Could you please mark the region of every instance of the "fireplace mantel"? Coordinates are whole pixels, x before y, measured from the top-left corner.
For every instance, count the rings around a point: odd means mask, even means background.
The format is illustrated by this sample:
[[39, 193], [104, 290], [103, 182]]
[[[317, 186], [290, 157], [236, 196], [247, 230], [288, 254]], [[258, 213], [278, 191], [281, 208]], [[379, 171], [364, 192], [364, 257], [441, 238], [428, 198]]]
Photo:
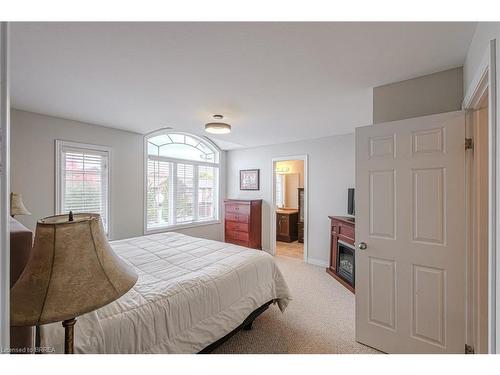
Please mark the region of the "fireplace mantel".
[[[353, 217], [337, 216], [329, 216], [331, 221], [330, 242], [330, 261], [329, 266], [326, 271], [349, 290], [354, 293], [355, 291], [354, 280], [352, 283], [347, 280], [347, 278], [342, 276], [342, 272], [339, 272], [338, 265], [339, 267], [339, 244], [346, 244], [354, 250], [355, 236], [355, 221]], [[354, 261], [353, 266], [354, 268]]]

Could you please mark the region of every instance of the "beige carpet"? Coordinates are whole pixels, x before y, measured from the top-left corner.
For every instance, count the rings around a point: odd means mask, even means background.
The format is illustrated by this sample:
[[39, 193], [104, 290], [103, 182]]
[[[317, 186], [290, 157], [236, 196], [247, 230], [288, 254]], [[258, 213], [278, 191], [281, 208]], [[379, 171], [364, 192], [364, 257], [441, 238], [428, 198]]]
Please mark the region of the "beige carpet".
[[355, 304], [354, 295], [328, 275], [323, 267], [318, 267], [306, 264], [298, 260], [282, 257], [275, 258], [287, 281], [293, 298], [285, 312], [281, 313], [277, 306], [273, 305], [265, 312], [255, 320], [252, 331], [241, 331], [219, 347], [213, 352], [221, 354], [237, 353], [241, 354], [250, 353], [289, 353], [293, 354], [322, 353], [377, 353], [377, 351], [355, 341], [354, 315]]

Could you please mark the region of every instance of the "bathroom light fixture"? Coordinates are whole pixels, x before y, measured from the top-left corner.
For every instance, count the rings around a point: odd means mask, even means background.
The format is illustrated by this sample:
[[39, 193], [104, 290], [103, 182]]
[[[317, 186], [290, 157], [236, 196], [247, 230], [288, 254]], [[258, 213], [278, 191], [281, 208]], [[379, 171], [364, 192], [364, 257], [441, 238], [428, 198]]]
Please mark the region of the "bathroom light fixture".
[[290, 169], [289, 167], [276, 167], [276, 173], [281, 174], [285, 174], [289, 173]]
[[[216, 122], [212, 122], [205, 124], [205, 131], [206, 131], [213, 134], [226, 134], [231, 132], [231, 126], [228, 124], [223, 122], [217, 121]], [[223, 115], [213, 115], [214, 120], [221, 120], [223, 119]]]

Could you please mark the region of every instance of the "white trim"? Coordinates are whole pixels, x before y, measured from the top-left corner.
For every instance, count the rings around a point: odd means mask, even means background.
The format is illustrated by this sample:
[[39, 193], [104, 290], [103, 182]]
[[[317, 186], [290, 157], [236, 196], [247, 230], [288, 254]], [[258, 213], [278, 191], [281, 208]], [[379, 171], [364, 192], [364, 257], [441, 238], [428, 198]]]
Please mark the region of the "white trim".
[[497, 353], [500, 348], [500, 288], [497, 288], [496, 281], [500, 272], [500, 259], [497, 255], [497, 245], [500, 241], [500, 201], [498, 197], [497, 188], [500, 184], [500, 176], [498, 158], [498, 151], [500, 147], [500, 138], [497, 133], [498, 123], [498, 110], [500, 106], [497, 95], [496, 74], [497, 65], [496, 52], [496, 39], [490, 41], [487, 51], [479, 66], [478, 71], [463, 101], [463, 110], [471, 109], [476, 105], [487, 88], [488, 92], [488, 128], [489, 156], [488, 160], [489, 172], [489, 234], [488, 248], [489, 258], [488, 266], [489, 286], [489, 302], [488, 325], [489, 337], [488, 344], [490, 353]]
[[310, 257], [309, 256], [307, 263], [312, 265], [317, 266], [324, 268], [328, 267], [330, 262], [319, 259]]
[[[466, 343], [474, 348], [476, 353], [483, 353], [489, 349], [483, 345], [483, 340], [489, 341], [483, 336], [481, 330], [481, 314], [489, 309], [489, 300], [484, 301], [486, 306], [482, 305], [482, 301], [480, 297], [484, 292], [488, 293], [488, 285], [483, 286], [483, 290], [479, 290], [482, 275], [488, 275], [488, 261], [483, 265], [481, 258], [484, 250], [489, 254], [489, 236], [486, 242], [485, 250], [478, 224], [483, 225], [485, 219], [489, 221], [489, 212], [480, 211], [482, 216], [478, 216], [478, 210], [481, 206], [478, 199], [487, 201], [489, 193], [489, 181], [485, 186], [481, 185], [481, 179], [477, 179], [477, 174], [483, 165], [478, 163], [477, 156], [479, 152], [489, 152], [488, 135], [483, 139], [478, 126], [488, 130], [488, 124], [479, 123], [479, 116], [476, 112], [483, 109], [483, 100], [488, 94], [488, 73], [480, 84], [484, 89], [476, 91], [477, 97], [472, 98], [471, 107], [466, 109], [466, 137], [473, 139], [474, 149], [465, 152], [466, 192], [466, 255], [466, 298], [467, 302], [466, 317]], [[486, 196], [482, 194], [484, 187], [487, 192]], [[486, 169], [486, 175], [490, 170]], [[484, 163], [485, 159], [480, 161]]]
[[500, 140], [498, 133], [498, 111], [500, 107], [497, 83], [497, 63], [498, 65], [497, 56], [496, 39], [490, 41], [489, 48], [490, 55], [489, 64], [489, 106], [490, 150], [491, 154], [489, 159], [490, 167], [490, 194], [489, 198], [490, 214], [490, 259], [489, 263], [490, 267], [489, 271], [490, 287], [490, 317], [489, 328], [490, 334], [489, 353], [499, 353], [500, 349], [500, 289], [497, 285], [500, 273], [500, 259], [497, 248], [500, 241], [500, 202], [498, 191], [500, 184], [499, 160]]
[[191, 164], [197, 166], [202, 166], [219, 167], [220, 163], [215, 163], [199, 161], [190, 160], [188, 159], [174, 158], [162, 156], [152, 155], [147, 155], [148, 159], [159, 161], [178, 163], [187, 164]]
[[148, 234], [147, 227], [147, 182], [148, 160], [148, 137], [161, 131], [167, 131], [167, 129], [160, 129], [157, 131], [153, 132], [150, 134], [144, 135], [143, 140], [143, 235]]
[[73, 141], [55, 140], [55, 195], [54, 214], [56, 215], [61, 213], [61, 209], [60, 205], [61, 201], [61, 189], [60, 180], [61, 178], [60, 173], [61, 153], [63, 148], [73, 148], [76, 150], [85, 150], [101, 152], [105, 154], [108, 158], [107, 175], [107, 237], [112, 240], [112, 206], [111, 201], [112, 179], [112, 148], [108, 146], [99, 145], [75, 142]]
[[309, 263], [308, 252], [308, 236], [309, 214], [309, 183], [308, 160], [308, 154], [304, 154], [302, 155], [293, 155], [289, 156], [272, 158], [271, 163], [271, 196], [270, 219], [271, 230], [270, 231], [270, 253], [274, 256], [276, 253], [276, 207], [275, 203], [276, 199], [275, 184], [275, 163], [279, 161], [302, 160], [304, 163], [304, 233], [304, 262]]
[[475, 76], [474, 76], [462, 103], [462, 109], [464, 110], [472, 108], [476, 106], [475, 101], [479, 100], [479, 99], [488, 87], [488, 80], [485, 80], [485, 77], [488, 73], [490, 61], [490, 51], [488, 50], [484, 55], [479, 65], [478, 70]]
[[[221, 187], [222, 181], [222, 171], [224, 167], [224, 153], [213, 141], [206, 137], [201, 137], [187, 132], [179, 131], [169, 128], [162, 128], [149, 133], [145, 134], [143, 138], [143, 235], [173, 231], [175, 230], [221, 224], [222, 200], [222, 191]], [[215, 190], [215, 194], [218, 201], [214, 203], [215, 220], [176, 224], [149, 230], [147, 226], [147, 182], [148, 160], [150, 159], [169, 162], [190, 164], [196, 166], [207, 166], [214, 167], [214, 170], [217, 175], [217, 186]], [[199, 140], [209, 145], [218, 155], [218, 161], [215, 163], [160, 156], [150, 156], [148, 153], [148, 139], [157, 135], [166, 133], [183, 134]], [[171, 199], [173, 209], [169, 210], [175, 214], [175, 199]], [[175, 177], [175, 172], [170, 175]], [[172, 190], [171, 192], [175, 197], [175, 194]], [[177, 166], [174, 163], [174, 168]]]
[[[208, 143], [215, 151], [219, 153], [219, 160], [216, 164], [220, 164], [221, 162], [220, 158], [222, 150], [209, 138], [205, 136], [200, 136], [187, 132], [182, 131], [178, 131], [174, 129], [166, 127], [144, 134], [144, 139], [146, 140], [152, 137], [166, 133], [172, 133], [186, 135], [204, 142]], [[144, 144], [147, 146], [147, 142]], [[147, 148], [146, 148], [145, 152], [147, 152]]]
[[[0, 348], [6, 349], [10, 348], [10, 149], [10, 93], [9, 60], [9, 24], [1, 21], [0, 26], [0, 120], [0, 136], [1, 140], [0, 169], [0, 209], [1, 214], [0, 221]], [[9, 351], [3, 351], [4, 354]]]
[[144, 234], [146, 235], [158, 233], [168, 232], [183, 229], [199, 227], [222, 224], [222, 220], [211, 220], [209, 221], [196, 222], [183, 224], [178, 224], [166, 227], [162, 227], [157, 229], [152, 229], [148, 231]]

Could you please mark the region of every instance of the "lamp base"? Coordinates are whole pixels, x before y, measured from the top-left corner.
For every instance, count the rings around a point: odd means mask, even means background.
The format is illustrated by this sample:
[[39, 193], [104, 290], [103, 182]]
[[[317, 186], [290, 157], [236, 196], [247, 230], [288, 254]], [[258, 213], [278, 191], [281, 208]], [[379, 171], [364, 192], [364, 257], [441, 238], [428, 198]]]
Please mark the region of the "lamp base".
[[38, 323], [35, 327], [35, 354], [39, 354], [42, 352], [40, 351], [41, 345], [41, 339], [40, 330], [40, 326]]
[[66, 354], [74, 354], [74, 325], [76, 324], [76, 320], [77, 319], [73, 318], [71, 319], [65, 320], [61, 323], [65, 329], [65, 333], [64, 352]]

